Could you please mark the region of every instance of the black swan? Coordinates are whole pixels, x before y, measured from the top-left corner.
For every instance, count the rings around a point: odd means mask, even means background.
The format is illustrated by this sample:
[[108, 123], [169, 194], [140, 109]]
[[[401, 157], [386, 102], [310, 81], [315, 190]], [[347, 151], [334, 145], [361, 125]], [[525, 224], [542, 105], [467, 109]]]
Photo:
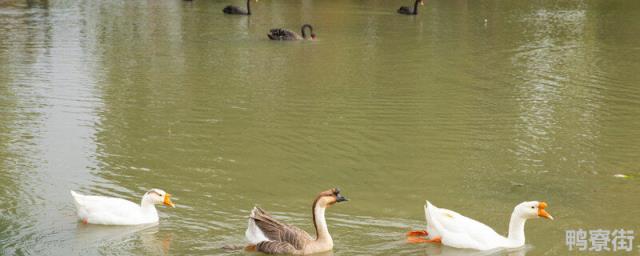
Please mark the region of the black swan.
[[[223, 9], [223, 13], [227, 14], [238, 15], [251, 15], [250, 2], [252, 0], [247, 0], [246, 3], [246, 8], [247, 10], [245, 11], [240, 8], [236, 6], [231, 5], [227, 6]], [[258, 0], [256, 0], [257, 3]]]
[[303, 24], [301, 28], [301, 32], [302, 36], [298, 35], [298, 34], [290, 30], [281, 28], [273, 29], [271, 29], [269, 33], [266, 35], [272, 40], [302, 40], [307, 39], [306, 28], [309, 28], [310, 32], [310, 39], [312, 40], [316, 38], [316, 36], [311, 25], [307, 24]]
[[397, 11], [399, 14], [410, 15], [417, 15], [418, 13], [418, 5], [420, 2], [420, 5], [424, 5], [424, 4], [423, 0], [416, 0], [415, 2], [413, 12], [409, 7], [405, 6], [400, 7]]

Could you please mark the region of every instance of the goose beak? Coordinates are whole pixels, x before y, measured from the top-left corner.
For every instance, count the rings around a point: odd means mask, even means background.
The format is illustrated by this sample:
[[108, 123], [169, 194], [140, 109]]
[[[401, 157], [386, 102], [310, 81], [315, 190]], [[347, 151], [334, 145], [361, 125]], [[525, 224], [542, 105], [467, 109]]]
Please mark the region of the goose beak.
[[175, 204], [170, 200], [171, 194], [166, 194], [164, 197], [163, 204], [167, 206], [169, 206], [175, 208]]
[[337, 194], [336, 197], [336, 202], [340, 202], [347, 201], [349, 200], [340, 194]]
[[538, 208], [538, 216], [541, 217], [546, 218], [552, 220], [554, 219], [545, 209], [547, 206], [546, 202], [540, 202]]
[[420, 5], [424, 6], [422, 5], [424, 5], [424, 1], [420, 1]]

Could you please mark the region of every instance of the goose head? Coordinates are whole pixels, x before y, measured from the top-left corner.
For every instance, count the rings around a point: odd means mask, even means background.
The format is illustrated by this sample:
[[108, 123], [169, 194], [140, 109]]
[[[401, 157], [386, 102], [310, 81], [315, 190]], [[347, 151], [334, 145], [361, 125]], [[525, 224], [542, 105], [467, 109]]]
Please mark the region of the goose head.
[[167, 206], [174, 207], [175, 209], [175, 204], [170, 200], [171, 195], [160, 189], [152, 189], [145, 193], [145, 194], [142, 199], [143, 203], [158, 204], [163, 204]]
[[420, 5], [424, 5], [424, 0], [419, 0]]
[[329, 190], [321, 192], [318, 196], [315, 205], [324, 208], [326, 208], [336, 203], [347, 201], [348, 201], [348, 199], [344, 197], [341, 193], [339, 188], [334, 188]]
[[553, 220], [553, 217], [544, 209], [547, 207], [547, 203], [543, 202], [533, 201], [524, 202], [516, 206], [514, 210], [514, 213], [521, 217], [525, 219], [532, 219], [541, 217]]

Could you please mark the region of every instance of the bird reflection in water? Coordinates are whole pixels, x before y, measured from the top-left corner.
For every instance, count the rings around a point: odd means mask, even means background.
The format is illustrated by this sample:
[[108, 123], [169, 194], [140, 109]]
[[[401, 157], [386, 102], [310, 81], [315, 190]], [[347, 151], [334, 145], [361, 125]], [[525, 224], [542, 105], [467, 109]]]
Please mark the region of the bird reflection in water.
[[428, 245], [425, 249], [425, 255], [434, 256], [499, 256], [525, 256], [526, 254], [531, 248], [529, 245], [525, 245], [525, 246], [521, 248], [507, 249], [498, 249], [486, 251], [481, 251], [465, 249], [461, 249], [440, 245]]
[[[76, 244], [75, 248], [84, 248], [85, 250], [89, 247], [98, 248], [108, 245], [120, 244], [119, 245], [141, 242], [144, 252], [153, 255], [167, 255], [170, 251], [173, 233], [160, 232], [159, 225], [156, 223], [146, 225], [126, 226], [89, 225], [78, 222], [74, 242]], [[122, 246], [126, 248], [128, 246]]]

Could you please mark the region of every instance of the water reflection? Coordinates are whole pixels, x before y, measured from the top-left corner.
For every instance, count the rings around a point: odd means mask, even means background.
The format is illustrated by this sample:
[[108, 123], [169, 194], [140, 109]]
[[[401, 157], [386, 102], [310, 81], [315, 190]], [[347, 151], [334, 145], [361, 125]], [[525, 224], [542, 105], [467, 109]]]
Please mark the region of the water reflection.
[[28, 8], [40, 8], [45, 9], [49, 8], [49, 0], [26, 0], [26, 4]]
[[453, 248], [445, 246], [430, 246], [425, 249], [425, 255], [454, 256], [496, 256], [500, 255], [505, 256], [525, 256], [530, 249], [530, 247], [526, 246], [522, 248], [510, 249], [500, 249], [485, 251], [468, 250]]
[[[553, 141], [564, 135], [562, 120], [567, 119], [565, 110], [586, 104], [592, 105], [590, 94], [585, 97], [576, 96], [575, 91], [568, 92], [574, 85], [570, 83], [575, 74], [583, 74], [586, 70], [575, 70], [567, 67], [575, 63], [583, 63], [575, 59], [584, 57], [584, 53], [579, 50], [584, 47], [584, 43], [581, 39], [585, 22], [585, 15], [584, 6], [577, 5], [577, 10], [568, 11], [563, 10], [534, 9], [530, 15], [524, 17], [528, 30], [522, 43], [512, 61], [514, 65], [523, 66], [521, 70], [526, 71], [519, 78], [517, 89], [522, 95], [518, 100], [521, 106], [522, 113], [520, 117], [522, 123], [518, 125], [521, 132], [517, 139], [518, 147], [515, 152], [523, 165], [520, 169], [536, 170], [540, 172], [549, 172], [543, 161], [550, 155], [568, 155], [560, 153], [566, 149], [552, 148]], [[585, 122], [580, 126], [585, 129], [589, 129], [598, 122]], [[591, 148], [576, 148], [574, 152], [591, 152]], [[578, 156], [583, 159], [591, 159], [594, 155]], [[595, 108], [591, 106], [583, 109], [591, 110]], [[575, 162], [578, 159], [563, 159]], [[592, 138], [589, 133], [583, 137]]]
[[[16, 248], [15, 252], [32, 253], [42, 252], [46, 247], [49, 252], [59, 252], [68, 251], [69, 247], [49, 247], [59, 241], [53, 234], [66, 229], [64, 224], [52, 222], [51, 219], [66, 219], [66, 207], [68, 199], [68, 189], [76, 178], [79, 184], [90, 183], [92, 179], [82, 171], [91, 165], [92, 146], [91, 139], [92, 109], [96, 102], [92, 100], [91, 87], [93, 73], [85, 58], [93, 59], [83, 52], [79, 41], [67, 42], [65, 38], [84, 38], [79, 28], [73, 29], [55, 26], [59, 18], [74, 13], [74, 9], [61, 13], [51, 14], [48, 9], [25, 12], [23, 19], [17, 19], [25, 24], [16, 27], [8, 25], [10, 38], [6, 41], [13, 58], [20, 61], [7, 61], [10, 80], [1, 82], [13, 90], [14, 106], [2, 106], [12, 110], [17, 118], [12, 126], [23, 135], [14, 134], [15, 140], [10, 140], [11, 151], [19, 154], [14, 163], [3, 166], [4, 172], [9, 173], [11, 178], [16, 185], [14, 192], [3, 192], [17, 204], [8, 208], [23, 219], [11, 228], [13, 232], [12, 239], [6, 243], [9, 248]], [[2, 16], [1, 22], [11, 24], [15, 22], [14, 18]], [[66, 24], [76, 24], [77, 20], [65, 20]], [[39, 210], [32, 209], [29, 205], [38, 205]], [[75, 161], [68, 161], [71, 156]]]

